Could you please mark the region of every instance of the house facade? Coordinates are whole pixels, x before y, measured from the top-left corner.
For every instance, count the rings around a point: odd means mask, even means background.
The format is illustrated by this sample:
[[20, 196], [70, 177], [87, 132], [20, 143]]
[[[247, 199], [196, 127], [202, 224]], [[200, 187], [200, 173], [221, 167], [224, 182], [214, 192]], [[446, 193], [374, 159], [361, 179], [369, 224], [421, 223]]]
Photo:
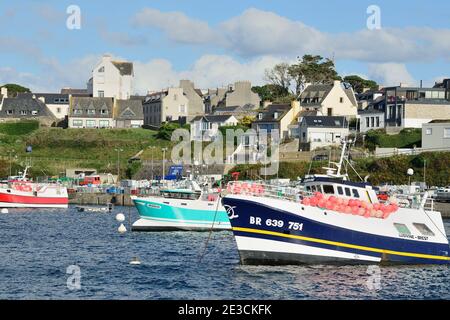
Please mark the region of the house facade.
[[238, 120], [234, 116], [230, 115], [221, 115], [223, 116], [215, 115], [206, 115], [204, 116], [198, 116], [191, 120], [190, 124], [191, 130], [191, 140], [200, 141], [213, 141], [217, 135], [220, 127], [227, 126], [235, 126], [238, 124]]
[[384, 129], [385, 127], [384, 117], [385, 115], [383, 111], [375, 109], [368, 109], [364, 110], [359, 110], [358, 112], [359, 124], [359, 130], [362, 134], [370, 130], [373, 130]]
[[226, 94], [224, 104], [226, 107], [237, 106], [251, 105], [254, 109], [258, 109], [260, 105], [261, 100], [258, 94], [251, 90], [251, 81], [239, 81], [234, 83], [234, 87], [231, 87], [229, 91]]
[[335, 81], [331, 84], [310, 85], [300, 94], [300, 104], [303, 110], [310, 111], [314, 110], [324, 116], [344, 116], [348, 118], [355, 117], [357, 116], [357, 112], [358, 106], [355, 95], [351, 87], [345, 88], [340, 81]]
[[93, 97], [106, 97], [118, 99], [120, 100], [129, 99], [133, 92], [133, 82], [134, 76], [133, 63], [124, 61], [114, 61], [110, 55], [104, 55], [101, 60], [94, 68], [92, 72], [92, 79], [89, 80], [88, 85], [88, 89]]
[[111, 128], [115, 127], [114, 118], [114, 98], [96, 97], [72, 97], [69, 111], [68, 124], [68, 128]]
[[39, 100], [46, 104], [47, 107], [58, 120], [62, 120], [65, 119], [69, 112], [69, 104], [70, 96], [69, 94], [47, 93], [19, 93], [18, 96], [19, 97], [40, 99]]
[[49, 109], [45, 103], [34, 97], [19, 97], [9, 98], [6, 93], [6, 97], [2, 95], [0, 102], [0, 122], [27, 120], [37, 120], [42, 126], [55, 126], [58, 120]]
[[305, 116], [299, 125], [299, 131], [300, 135], [299, 142], [299, 151], [311, 151], [316, 149], [340, 144], [342, 140], [346, 138], [349, 134], [348, 122], [346, 117], [326, 116]]
[[114, 111], [115, 128], [141, 128], [144, 124], [144, 118], [142, 101], [138, 99], [134, 99], [132, 100], [115, 100]]
[[158, 127], [164, 122], [176, 121], [183, 117], [187, 119], [192, 116], [190, 112], [190, 107], [188, 98], [185, 96], [182, 88], [168, 88], [167, 90], [159, 92], [152, 93], [147, 96], [143, 104], [144, 124], [147, 125]]
[[289, 127], [292, 123], [297, 121], [298, 114], [300, 113], [300, 106], [298, 101], [294, 101], [290, 104], [280, 104], [270, 105], [264, 109], [258, 112], [256, 119], [252, 122], [252, 127], [257, 133], [264, 130], [269, 134], [274, 130], [278, 130], [279, 134], [279, 139], [282, 140], [290, 138], [290, 132]]
[[431, 88], [403, 87], [399, 87], [393, 87], [385, 88], [384, 104], [385, 110], [385, 121], [387, 130], [395, 130], [399, 131], [404, 128], [421, 128], [423, 124], [428, 123], [433, 120], [444, 120], [449, 118], [450, 110], [450, 88]]
[[450, 119], [448, 120], [441, 120], [443, 121], [436, 120], [429, 123], [423, 124], [422, 131], [422, 148], [430, 150], [450, 150]]
[[187, 98], [189, 102], [189, 115], [192, 116], [203, 115], [205, 112], [205, 108], [203, 100], [203, 95], [201, 90], [195, 88], [194, 83], [189, 80], [180, 80], [180, 84], [179, 87], [183, 89], [183, 93]]

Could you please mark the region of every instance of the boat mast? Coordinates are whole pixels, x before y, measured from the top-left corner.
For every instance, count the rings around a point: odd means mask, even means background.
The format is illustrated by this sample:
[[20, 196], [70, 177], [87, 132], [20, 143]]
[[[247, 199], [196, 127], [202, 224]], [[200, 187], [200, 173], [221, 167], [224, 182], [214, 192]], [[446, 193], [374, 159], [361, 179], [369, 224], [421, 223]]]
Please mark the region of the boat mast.
[[341, 174], [341, 170], [343, 163], [346, 150], [347, 142], [348, 141], [344, 140], [343, 143], [342, 151], [340, 156], [340, 160], [338, 164], [337, 165], [337, 176], [340, 176]]

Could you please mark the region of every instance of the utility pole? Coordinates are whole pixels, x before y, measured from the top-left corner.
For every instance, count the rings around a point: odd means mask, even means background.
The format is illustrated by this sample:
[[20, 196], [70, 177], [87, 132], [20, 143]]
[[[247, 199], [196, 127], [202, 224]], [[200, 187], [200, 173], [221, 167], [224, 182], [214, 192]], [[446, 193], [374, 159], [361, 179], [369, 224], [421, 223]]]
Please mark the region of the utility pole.
[[119, 185], [120, 173], [120, 152], [124, 151], [122, 150], [124, 149], [115, 149], [117, 152], [117, 185]]

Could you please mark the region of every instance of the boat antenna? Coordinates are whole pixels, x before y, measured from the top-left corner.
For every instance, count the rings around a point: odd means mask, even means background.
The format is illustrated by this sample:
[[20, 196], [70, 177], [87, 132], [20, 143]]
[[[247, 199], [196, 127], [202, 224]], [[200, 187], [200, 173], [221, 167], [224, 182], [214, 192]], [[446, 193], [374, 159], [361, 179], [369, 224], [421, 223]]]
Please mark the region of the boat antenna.
[[339, 163], [337, 165], [337, 176], [339, 176], [341, 175], [341, 171], [342, 165], [344, 161], [345, 151], [346, 153], [347, 142], [348, 141], [344, 140], [343, 143], [342, 151], [340, 157]]

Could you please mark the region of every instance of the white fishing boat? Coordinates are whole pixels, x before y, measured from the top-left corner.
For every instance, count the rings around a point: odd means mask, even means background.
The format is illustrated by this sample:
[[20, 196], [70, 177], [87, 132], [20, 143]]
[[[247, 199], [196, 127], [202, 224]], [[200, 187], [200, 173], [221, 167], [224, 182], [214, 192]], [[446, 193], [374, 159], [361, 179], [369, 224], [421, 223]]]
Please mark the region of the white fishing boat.
[[241, 184], [234, 182], [228, 186], [227, 193], [222, 202], [229, 216], [242, 264], [320, 264], [325, 263], [362, 264], [385, 263], [416, 264], [449, 264], [450, 260], [449, 255], [450, 249], [441, 214], [434, 210], [432, 200], [425, 194], [420, 202], [408, 201], [408, 206], [400, 207], [394, 203], [380, 203], [374, 188], [367, 182], [350, 182], [347, 173], [341, 173], [345, 161], [345, 167], [352, 165], [348, 160], [347, 145], [345, 142], [339, 163], [334, 163], [337, 168], [326, 168], [327, 175], [314, 175], [306, 179], [304, 183], [306, 193], [290, 195], [278, 187], [259, 185], [244, 189]]
[[41, 183], [36, 183], [27, 179], [26, 176], [29, 167], [26, 167], [22, 176], [19, 178], [11, 180], [4, 184], [0, 185], [0, 208], [68, 208], [68, 195], [66, 187], [59, 184]]

